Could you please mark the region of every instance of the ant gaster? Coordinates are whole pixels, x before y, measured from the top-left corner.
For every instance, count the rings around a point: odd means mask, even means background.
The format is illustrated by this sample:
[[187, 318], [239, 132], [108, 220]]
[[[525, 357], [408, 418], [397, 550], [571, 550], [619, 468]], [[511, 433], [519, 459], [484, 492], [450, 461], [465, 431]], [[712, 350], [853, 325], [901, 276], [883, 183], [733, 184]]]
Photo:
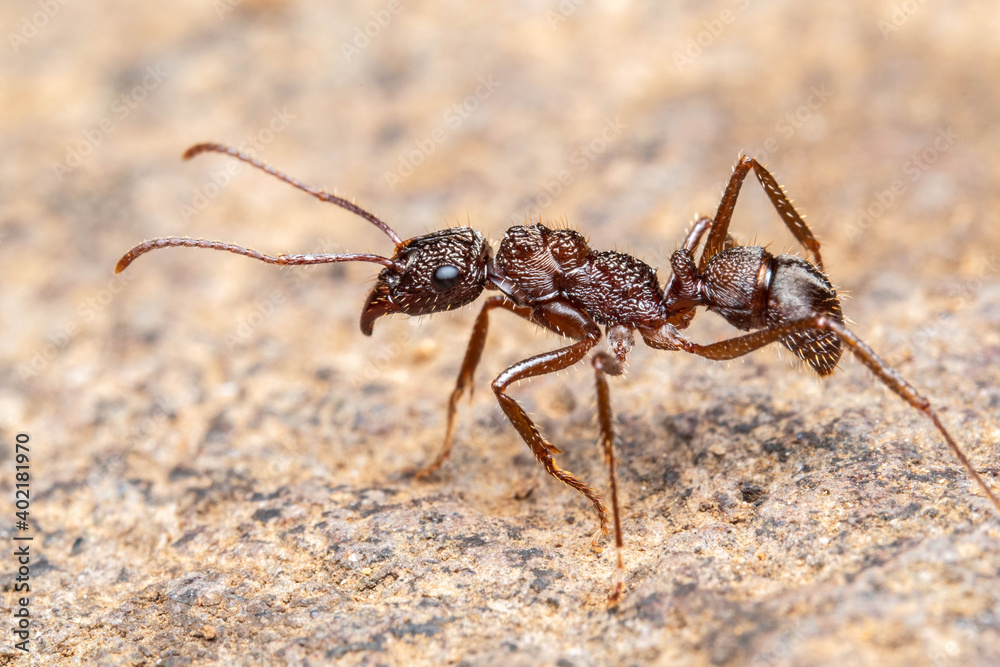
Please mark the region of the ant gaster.
[[[434, 461], [416, 474], [421, 477], [439, 468], [450, 454], [458, 402], [467, 389], [471, 394], [474, 373], [484, 349], [491, 310], [503, 309], [574, 341], [568, 345], [513, 364], [493, 380], [492, 389], [504, 412], [546, 472], [583, 494], [595, 507], [603, 534], [608, 534], [609, 516], [601, 496], [582, 480], [558, 466], [553, 457], [561, 451], [544, 438], [519, 403], [508, 394], [508, 388], [518, 381], [565, 369], [581, 360], [599, 344], [604, 326], [610, 351], [597, 350], [590, 356], [596, 379], [600, 439], [607, 468], [618, 564], [611, 602], [615, 604], [623, 589], [622, 535], [616, 486], [611, 403], [606, 375], [620, 375], [637, 331], [647, 346], [664, 350], [679, 350], [714, 360], [731, 360], [778, 341], [823, 377], [833, 373], [845, 346], [891, 390], [930, 419], [967, 471], [1000, 513], [1000, 504], [923, 396], [846, 327], [837, 293], [823, 271], [818, 242], [772, 175], [752, 157], [740, 156], [714, 218], [700, 217], [670, 259], [672, 276], [662, 288], [652, 267], [627, 254], [590, 249], [581, 233], [568, 229], [550, 229], [539, 223], [508, 228], [494, 257], [483, 235], [469, 227], [456, 227], [403, 241], [385, 222], [349, 201], [304, 184], [238, 150], [217, 143], [203, 143], [186, 150], [184, 159], [209, 151], [225, 153], [262, 170], [326, 202], [333, 203], [370, 221], [395, 243], [392, 258], [369, 254], [316, 254], [271, 256], [230, 243], [178, 237], [152, 239], [131, 249], [117, 263], [116, 274], [149, 250], [178, 246], [207, 248], [245, 255], [271, 264], [298, 265], [361, 261], [383, 265], [359, 319], [362, 332], [371, 336], [376, 318], [391, 314], [423, 315], [457, 309], [476, 300], [485, 289], [500, 293], [488, 298], [479, 312], [449, 404], [443, 449]], [[815, 261], [786, 254], [775, 256], [763, 247], [737, 246], [727, 232], [741, 185], [752, 170], [787, 227]], [[698, 306], [716, 312], [736, 328], [751, 333], [708, 345], [693, 344], [679, 333], [692, 321]], [[701, 256], [696, 259], [696, 250], [707, 233]]]

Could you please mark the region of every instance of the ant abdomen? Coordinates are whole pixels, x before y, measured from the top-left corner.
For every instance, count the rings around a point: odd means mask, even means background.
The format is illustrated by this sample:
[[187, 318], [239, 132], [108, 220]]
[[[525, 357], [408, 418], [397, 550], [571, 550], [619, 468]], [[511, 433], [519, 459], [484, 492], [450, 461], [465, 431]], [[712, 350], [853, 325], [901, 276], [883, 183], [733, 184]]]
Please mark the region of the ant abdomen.
[[[704, 288], [710, 309], [718, 313], [734, 326], [745, 331], [773, 328], [818, 316], [826, 316], [839, 323], [844, 323], [841, 305], [832, 284], [818, 268], [803, 258], [784, 254], [774, 257], [764, 247], [743, 247], [728, 248], [710, 259], [704, 273]], [[834, 333], [814, 329], [794, 333], [781, 339], [781, 343], [809, 365], [820, 375], [828, 375], [835, 368], [842, 353], [842, 343]]]
[[[830, 281], [819, 269], [804, 259], [793, 255], [780, 255], [773, 259], [773, 275], [767, 303], [766, 326], [770, 328], [819, 315], [825, 316], [839, 324], [845, 324], [839, 299]], [[842, 353], [842, 340], [831, 331], [810, 330], [797, 333], [782, 339], [782, 344], [811, 366], [821, 376], [831, 374], [838, 363]]]

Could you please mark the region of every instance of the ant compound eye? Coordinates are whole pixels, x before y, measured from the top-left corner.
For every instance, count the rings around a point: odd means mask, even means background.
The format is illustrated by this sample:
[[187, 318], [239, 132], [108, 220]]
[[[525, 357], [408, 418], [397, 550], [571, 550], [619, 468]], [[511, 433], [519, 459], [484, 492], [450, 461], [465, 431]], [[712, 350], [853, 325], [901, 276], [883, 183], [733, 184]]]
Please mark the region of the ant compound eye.
[[435, 270], [432, 279], [432, 286], [438, 291], [445, 291], [454, 287], [460, 281], [460, 273], [458, 268], [451, 265], [442, 265]]

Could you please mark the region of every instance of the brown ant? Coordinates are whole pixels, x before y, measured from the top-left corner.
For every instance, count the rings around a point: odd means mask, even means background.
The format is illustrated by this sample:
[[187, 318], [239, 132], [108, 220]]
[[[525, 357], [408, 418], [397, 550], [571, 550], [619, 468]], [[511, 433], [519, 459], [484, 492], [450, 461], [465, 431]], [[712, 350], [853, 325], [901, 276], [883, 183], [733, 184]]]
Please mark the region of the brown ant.
[[[369, 254], [316, 254], [271, 256], [230, 243], [178, 237], [156, 238], [132, 248], [117, 262], [116, 274], [149, 250], [178, 246], [207, 248], [245, 255], [271, 264], [298, 265], [361, 261], [383, 265], [360, 318], [361, 332], [371, 336], [376, 318], [390, 314], [425, 315], [459, 308], [476, 300], [485, 289], [500, 292], [486, 300], [477, 317], [455, 387], [449, 399], [444, 447], [435, 460], [416, 474], [421, 477], [438, 469], [450, 454], [458, 402], [466, 390], [472, 391], [473, 376], [484, 349], [491, 310], [504, 309], [575, 342], [514, 364], [495, 377], [491, 386], [503, 411], [548, 473], [583, 494], [595, 506], [603, 534], [608, 534], [608, 513], [601, 497], [589, 485], [557, 465], [552, 456], [561, 451], [542, 437], [536, 425], [506, 390], [515, 382], [568, 368], [583, 359], [599, 343], [604, 325], [611, 349], [594, 352], [591, 358], [596, 378], [600, 439], [608, 471], [617, 558], [616, 579], [610, 602], [617, 603], [623, 590], [622, 536], [616, 486], [611, 403], [606, 375], [620, 375], [637, 331], [648, 346], [664, 350], [679, 350], [714, 360], [733, 360], [776, 341], [784, 345], [821, 376], [833, 373], [845, 346], [887, 386], [932, 421], [963, 466], [1000, 513], [1000, 501], [979, 475], [923, 396], [846, 327], [838, 296], [822, 268], [818, 242], [772, 175], [752, 157], [740, 156], [714, 218], [700, 217], [670, 260], [672, 276], [662, 288], [652, 267], [625, 253], [592, 251], [581, 234], [569, 229], [549, 229], [541, 224], [513, 226], [507, 230], [494, 257], [483, 235], [470, 228], [457, 226], [403, 241], [385, 222], [349, 201], [304, 184], [238, 150], [211, 142], [188, 148], [184, 160], [207, 151], [226, 153], [310, 194], [359, 215], [383, 231], [395, 245], [392, 258]], [[814, 263], [788, 253], [774, 256], [763, 247], [737, 246], [727, 232], [741, 186], [751, 169], [792, 235], [813, 255]], [[678, 333], [689, 325], [698, 307], [705, 307], [747, 334], [705, 346], [691, 342]], [[707, 239], [699, 259], [694, 253], [707, 232]]]

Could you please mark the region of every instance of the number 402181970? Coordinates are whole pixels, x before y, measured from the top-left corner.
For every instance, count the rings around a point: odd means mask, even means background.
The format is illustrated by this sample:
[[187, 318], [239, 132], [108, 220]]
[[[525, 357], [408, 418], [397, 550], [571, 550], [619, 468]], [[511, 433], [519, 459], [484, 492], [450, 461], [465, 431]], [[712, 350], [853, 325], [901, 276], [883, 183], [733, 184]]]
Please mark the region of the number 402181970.
[[29, 466], [29, 448], [27, 444], [30, 438], [27, 434], [19, 433], [16, 437], [15, 458], [16, 482], [15, 505], [17, 509], [16, 516], [18, 520], [18, 528], [26, 531], [29, 512], [29, 483], [30, 479]]

